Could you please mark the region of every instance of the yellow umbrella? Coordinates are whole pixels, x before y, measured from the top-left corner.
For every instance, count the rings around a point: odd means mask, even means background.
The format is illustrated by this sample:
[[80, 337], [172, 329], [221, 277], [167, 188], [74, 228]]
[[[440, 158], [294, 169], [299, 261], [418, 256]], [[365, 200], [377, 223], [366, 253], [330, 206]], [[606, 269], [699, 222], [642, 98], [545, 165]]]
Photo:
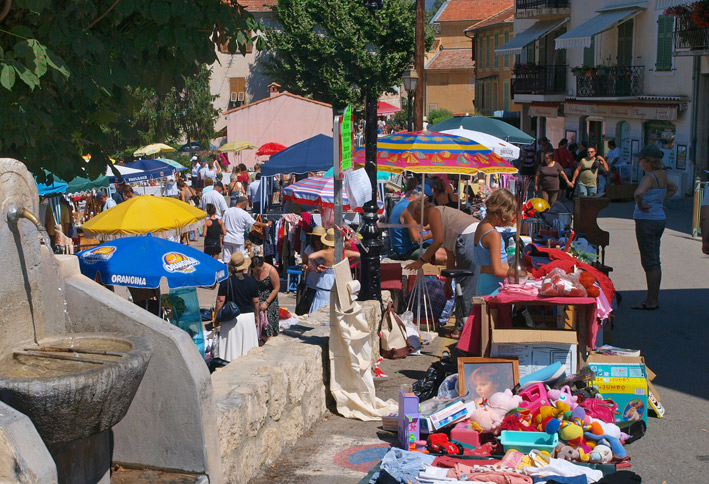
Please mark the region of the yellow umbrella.
[[218, 149], [219, 152], [238, 152], [247, 149], [254, 149], [257, 147], [245, 141], [236, 141], [230, 142], [225, 144]]
[[207, 216], [206, 212], [174, 198], [144, 195], [134, 197], [99, 214], [82, 225], [83, 232], [90, 236], [100, 236], [105, 240], [132, 235], [143, 235], [149, 233], [164, 237], [171, 235], [170, 232], [179, 229], [184, 232], [196, 229], [198, 222]]
[[134, 156], [147, 156], [155, 154], [162, 152], [170, 152], [177, 151], [172, 147], [163, 143], [157, 143], [155, 144], [151, 144], [138, 149], [138, 150], [133, 153]]

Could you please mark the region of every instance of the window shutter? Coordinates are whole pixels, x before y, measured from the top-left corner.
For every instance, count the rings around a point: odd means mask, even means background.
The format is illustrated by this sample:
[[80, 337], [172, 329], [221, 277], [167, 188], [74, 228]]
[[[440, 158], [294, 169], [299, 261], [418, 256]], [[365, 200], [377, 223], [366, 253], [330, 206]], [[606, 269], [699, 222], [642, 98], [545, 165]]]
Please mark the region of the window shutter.
[[503, 96], [504, 110], [509, 112], [510, 108], [510, 83], [506, 81], [503, 84]]
[[499, 34], [496, 33], [494, 37], [494, 47], [492, 55], [493, 55], [494, 61], [494, 67], [496, 70], [499, 66], [499, 57], [495, 54], [494, 49], [496, 49], [499, 45]]
[[[509, 55], [505, 55], [504, 58], [504, 67], [509, 67], [510, 61], [510, 57]], [[505, 32], [504, 37], [505, 44], [509, 42], [510, 38], [510, 32]]]
[[589, 48], [584, 48], [583, 53], [583, 66], [595, 66], [595, 35], [591, 39], [591, 44]]
[[657, 51], [656, 64], [655, 66], [657, 71], [664, 71], [671, 70], [672, 66], [673, 35], [674, 21], [674, 16], [659, 16], [658, 19], [657, 42]]

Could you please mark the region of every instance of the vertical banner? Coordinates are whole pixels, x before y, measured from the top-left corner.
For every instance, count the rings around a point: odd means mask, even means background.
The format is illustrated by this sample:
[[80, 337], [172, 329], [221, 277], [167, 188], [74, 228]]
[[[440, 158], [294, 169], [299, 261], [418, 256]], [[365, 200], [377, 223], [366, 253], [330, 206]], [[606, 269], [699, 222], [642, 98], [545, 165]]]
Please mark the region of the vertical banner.
[[352, 166], [352, 156], [353, 136], [352, 125], [353, 127], [352, 118], [352, 110], [349, 104], [344, 111], [341, 121], [340, 132], [341, 146], [340, 150], [341, 154], [341, 164], [343, 172], [351, 168]]
[[334, 202], [335, 246], [335, 262], [338, 263], [342, 261], [343, 257], [343, 244], [341, 231], [337, 229], [343, 225], [342, 188], [342, 175], [343, 165], [341, 155], [341, 143], [340, 141], [343, 116], [335, 116], [333, 123], [333, 152], [334, 184]]

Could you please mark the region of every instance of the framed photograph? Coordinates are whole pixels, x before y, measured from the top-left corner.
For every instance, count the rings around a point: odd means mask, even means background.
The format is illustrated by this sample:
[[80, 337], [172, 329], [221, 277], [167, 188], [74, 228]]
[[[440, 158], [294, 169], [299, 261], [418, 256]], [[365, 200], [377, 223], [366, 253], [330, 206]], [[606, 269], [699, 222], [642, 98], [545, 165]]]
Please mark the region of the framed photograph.
[[565, 137], [568, 141], [569, 144], [574, 143], [576, 143], [576, 139], [577, 135], [575, 130], [565, 130]]
[[687, 145], [677, 144], [676, 151], [676, 170], [686, 170], [687, 154]]
[[519, 376], [518, 358], [507, 358], [497, 357], [493, 358], [479, 357], [459, 357], [458, 362], [458, 383], [459, 395], [463, 396], [470, 392], [470, 399], [479, 405], [493, 394], [507, 389], [511, 389], [517, 384]]

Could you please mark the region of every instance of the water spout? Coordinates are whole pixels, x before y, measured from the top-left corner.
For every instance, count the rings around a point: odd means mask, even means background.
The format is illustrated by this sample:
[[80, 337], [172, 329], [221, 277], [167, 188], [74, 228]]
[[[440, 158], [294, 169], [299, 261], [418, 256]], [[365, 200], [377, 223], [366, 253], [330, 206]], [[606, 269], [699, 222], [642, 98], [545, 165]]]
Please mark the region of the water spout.
[[44, 230], [44, 226], [40, 222], [38, 218], [30, 211], [24, 208], [18, 208], [15, 204], [11, 204], [8, 209], [7, 218], [10, 223], [17, 224], [20, 218], [24, 218], [32, 222], [40, 232]]

